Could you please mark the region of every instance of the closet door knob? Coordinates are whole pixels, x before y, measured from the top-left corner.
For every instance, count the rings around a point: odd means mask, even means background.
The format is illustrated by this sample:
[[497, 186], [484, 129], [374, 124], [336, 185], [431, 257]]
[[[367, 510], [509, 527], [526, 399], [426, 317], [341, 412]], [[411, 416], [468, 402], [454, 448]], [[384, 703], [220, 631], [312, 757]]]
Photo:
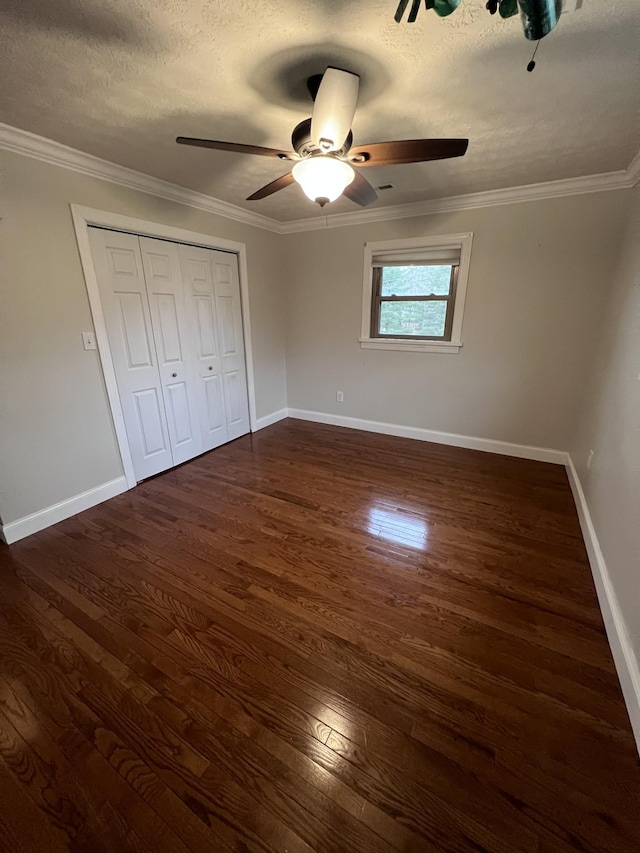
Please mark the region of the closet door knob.
[[174, 378], [176, 378], [178, 373], [174, 372], [170, 375]]
[[213, 366], [209, 366], [208, 369], [210, 371], [214, 370], [213, 369]]

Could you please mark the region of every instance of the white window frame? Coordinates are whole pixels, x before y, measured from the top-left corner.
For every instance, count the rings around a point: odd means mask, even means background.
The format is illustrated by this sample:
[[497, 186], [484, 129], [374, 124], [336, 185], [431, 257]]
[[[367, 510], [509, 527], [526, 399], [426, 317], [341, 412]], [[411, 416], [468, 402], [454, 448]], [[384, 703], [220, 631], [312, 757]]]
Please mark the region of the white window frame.
[[[473, 237], [473, 233], [469, 232], [461, 234], [441, 235], [364, 243], [364, 261], [361, 334], [359, 340], [362, 348], [416, 352], [458, 353], [462, 345], [462, 328]], [[447, 251], [460, 250], [460, 258], [454, 307], [451, 340], [445, 341], [398, 338], [371, 338], [371, 323], [373, 288], [373, 266], [377, 257], [397, 254], [399, 259], [413, 251], [417, 255], [422, 252], [437, 253], [439, 249]]]

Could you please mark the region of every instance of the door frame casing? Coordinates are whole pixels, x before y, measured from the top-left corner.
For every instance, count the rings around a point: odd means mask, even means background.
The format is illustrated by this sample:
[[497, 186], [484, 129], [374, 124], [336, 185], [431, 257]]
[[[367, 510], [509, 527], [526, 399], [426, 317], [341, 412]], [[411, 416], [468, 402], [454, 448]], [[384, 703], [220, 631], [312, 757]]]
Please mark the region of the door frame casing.
[[89, 226], [95, 226], [130, 233], [139, 236], [164, 239], [175, 242], [200, 246], [207, 249], [227, 251], [237, 255], [244, 342], [250, 427], [252, 432], [257, 430], [254, 374], [250, 318], [246, 244], [167, 225], [91, 208], [71, 203], [70, 209], [94, 326], [95, 337], [124, 473], [128, 488], [132, 488], [137, 484], [124, 419], [111, 352], [89, 237]]

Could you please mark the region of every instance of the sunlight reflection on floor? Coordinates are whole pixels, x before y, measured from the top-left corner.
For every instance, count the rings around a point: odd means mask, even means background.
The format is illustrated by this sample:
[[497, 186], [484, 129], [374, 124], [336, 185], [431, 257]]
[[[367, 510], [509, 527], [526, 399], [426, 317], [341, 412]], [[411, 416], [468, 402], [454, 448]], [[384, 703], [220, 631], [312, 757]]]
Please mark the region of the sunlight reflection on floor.
[[402, 545], [421, 550], [426, 550], [428, 531], [426, 518], [412, 511], [388, 504], [377, 504], [368, 509], [368, 520], [367, 529], [371, 534]]

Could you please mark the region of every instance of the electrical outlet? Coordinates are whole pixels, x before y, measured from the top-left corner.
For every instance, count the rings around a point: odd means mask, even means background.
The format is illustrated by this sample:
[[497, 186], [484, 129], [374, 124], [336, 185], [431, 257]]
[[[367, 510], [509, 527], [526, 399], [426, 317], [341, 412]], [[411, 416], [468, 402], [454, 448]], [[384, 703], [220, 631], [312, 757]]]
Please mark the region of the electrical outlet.
[[336, 394], [336, 401], [340, 403], [344, 403], [344, 392], [342, 391], [337, 391]]
[[594, 450], [592, 449], [591, 448], [588, 455], [586, 465], [588, 471], [591, 467], [594, 454]]
[[82, 335], [83, 345], [85, 350], [95, 350], [96, 346], [95, 337], [93, 332], [83, 332]]

